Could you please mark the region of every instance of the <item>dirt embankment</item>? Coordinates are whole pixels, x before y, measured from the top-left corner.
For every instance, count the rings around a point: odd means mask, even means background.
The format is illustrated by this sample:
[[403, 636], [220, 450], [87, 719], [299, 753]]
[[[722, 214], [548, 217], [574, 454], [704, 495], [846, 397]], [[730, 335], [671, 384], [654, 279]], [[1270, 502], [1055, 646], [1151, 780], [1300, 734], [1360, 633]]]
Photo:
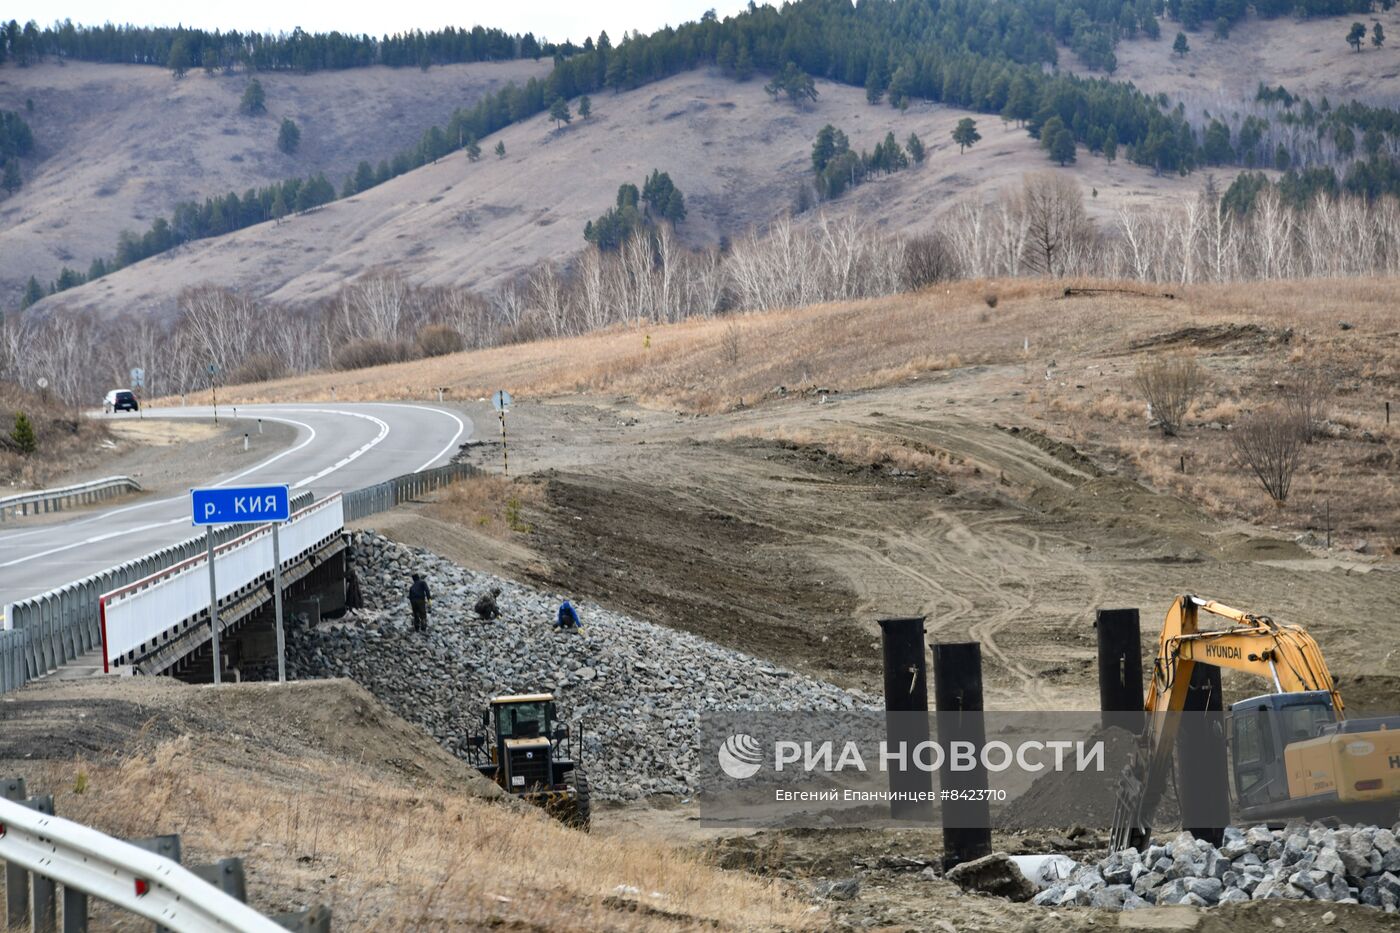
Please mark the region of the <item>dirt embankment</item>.
[[[1381, 566], [1320, 560], [1276, 533], [1213, 517], [1194, 502], [1155, 492], [1115, 471], [1115, 464], [1033, 430], [987, 425], [966, 381], [936, 381], [854, 394], [833, 401], [791, 400], [695, 421], [637, 426], [593, 447], [582, 461], [571, 444], [585, 432], [573, 406], [540, 406], [521, 460], [547, 464], [551, 448], [570, 447], [573, 463], [530, 477], [545, 490], [543, 503], [524, 509], [528, 529], [513, 538], [532, 555], [532, 575], [560, 591], [577, 592], [848, 686], [879, 689], [879, 617], [925, 614], [931, 639], [981, 641], [988, 699], [994, 708], [1093, 708], [1094, 609], [1136, 605], [1143, 611], [1143, 652], [1155, 651], [1155, 630], [1175, 595], [1192, 592], [1308, 626], [1323, 644], [1334, 672], [1345, 679], [1385, 674], [1400, 637], [1386, 611], [1400, 596], [1400, 576]], [[927, 465], [902, 462], [911, 450]]]
[[[245, 859], [252, 905], [269, 913], [321, 903], [331, 906], [337, 928], [387, 930], [466, 928], [644, 930], [695, 929], [811, 929], [826, 921], [780, 885], [711, 868], [702, 860], [655, 841], [599, 838], [564, 827], [540, 811], [508, 800], [470, 766], [451, 757], [426, 734], [390, 713], [359, 686], [346, 680], [194, 688], [166, 680], [98, 680], [34, 684], [0, 701], [0, 774], [25, 777], [32, 792], [55, 794], [57, 813], [122, 837], [178, 832], [189, 863], [237, 854]], [[98, 909], [94, 929], [119, 929], [122, 918]]]

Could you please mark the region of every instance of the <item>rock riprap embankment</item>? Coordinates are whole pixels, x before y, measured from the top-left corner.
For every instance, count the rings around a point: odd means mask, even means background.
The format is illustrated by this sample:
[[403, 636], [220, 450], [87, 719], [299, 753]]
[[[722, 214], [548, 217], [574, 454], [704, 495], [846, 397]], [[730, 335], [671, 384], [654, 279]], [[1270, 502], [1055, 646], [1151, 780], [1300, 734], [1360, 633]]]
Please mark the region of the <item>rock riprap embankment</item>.
[[1276, 831], [1261, 825], [1244, 830], [1229, 827], [1219, 848], [1186, 832], [1140, 852], [1134, 848], [1112, 853], [1097, 863], [1079, 865], [1068, 878], [1051, 885], [1034, 897], [1035, 904], [1132, 909], [1155, 905], [1207, 906], [1252, 900], [1281, 899], [1360, 903], [1394, 912], [1400, 902], [1400, 827], [1352, 826], [1331, 827], [1295, 821]]
[[[583, 727], [584, 764], [597, 797], [627, 799], [658, 793], [691, 794], [698, 764], [700, 715], [710, 710], [843, 710], [881, 707], [878, 701], [684, 633], [605, 609], [568, 595], [582, 616], [582, 632], [566, 634], [551, 627], [563, 596], [464, 568], [429, 552], [400, 545], [371, 532], [357, 532], [353, 539], [354, 559], [365, 607], [314, 627], [292, 625], [287, 639], [290, 670], [297, 678], [340, 676], [354, 678], [405, 719], [420, 724], [453, 754], [469, 759], [469, 736], [482, 732], [481, 715], [492, 695], [553, 691], [561, 715]], [[428, 633], [413, 632], [406, 593], [412, 572], [424, 575], [433, 593]], [[497, 587], [501, 619], [484, 622], [472, 611], [479, 597]]]

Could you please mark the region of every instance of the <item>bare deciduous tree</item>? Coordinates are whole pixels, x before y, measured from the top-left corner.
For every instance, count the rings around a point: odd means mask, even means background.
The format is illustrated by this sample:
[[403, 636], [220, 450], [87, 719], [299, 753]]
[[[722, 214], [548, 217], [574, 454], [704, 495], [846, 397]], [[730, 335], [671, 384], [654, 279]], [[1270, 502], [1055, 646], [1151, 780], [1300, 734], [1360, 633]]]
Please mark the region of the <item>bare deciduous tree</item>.
[[1187, 356], [1153, 357], [1139, 363], [1134, 379], [1135, 384], [1150, 406], [1152, 415], [1160, 427], [1164, 436], [1176, 436], [1192, 403], [1201, 395], [1206, 383], [1205, 374], [1193, 357]]
[[1026, 236], [1026, 263], [1036, 273], [1051, 276], [1061, 276], [1067, 273], [1066, 255], [1082, 240], [1087, 238], [1089, 230], [1083, 202], [1083, 194], [1074, 181], [1059, 173], [1044, 172], [1026, 175], [1020, 197], [1019, 208], [1025, 222]]
[[1322, 423], [1327, 419], [1333, 391], [1331, 379], [1321, 368], [1314, 366], [1301, 366], [1280, 374], [1273, 382], [1280, 389], [1285, 410], [1301, 420], [1304, 442], [1308, 443], [1316, 437]]
[[1281, 407], [1274, 407], [1254, 412], [1240, 420], [1231, 433], [1234, 448], [1241, 462], [1250, 469], [1262, 487], [1278, 505], [1282, 505], [1287, 499], [1294, 474], [1302, 459], [1307, 426], [1302, 416]]

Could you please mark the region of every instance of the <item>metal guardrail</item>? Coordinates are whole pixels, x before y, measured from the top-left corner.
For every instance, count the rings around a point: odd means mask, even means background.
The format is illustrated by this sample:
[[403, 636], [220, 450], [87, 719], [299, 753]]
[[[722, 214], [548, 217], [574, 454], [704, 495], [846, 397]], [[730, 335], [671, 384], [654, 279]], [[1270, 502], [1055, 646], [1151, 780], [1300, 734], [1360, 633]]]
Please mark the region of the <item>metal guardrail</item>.
[[[201, 553], [101, 596], [100, 609], [104, 670], [128, 656], [138, 657], [147, 646], [182, 623], [207, 614], [210, 602], [206, 552]], [[260, 525], [217, 547], [215, 555], [219, 604], [269, 578], [273, 568], [272, 525]], [[295, 511], [280, 529], [282, 566], [293, 565], [341, 534], [344, 524], [339, 493]]]
[[[4, 621], [5, 629], [26, 635], [19, 650], [23, 660], [22, 668], [8, 686], [0, 685], [0, 692], [21, 686], [27, 681], [54, 671], [60, 666], [101, 645], [100, 596], [205, 552], [207, 543], [203, 534], [39, 595], [9, 605]], [[238, 526], [227, 526], [215, 530], [216, 545], [239, 537], [245, 530]], [[302, 492], [291, 501], [294, 509], [304, 508], [314, 500], [310, 492]], [[0, 646], [0, 659], [4, 658], [4, 649]]]
[[[102, 645], [100, 597], [204, 553], [207, 544], [201, 535], [9, 606], [4, 621], [4, 628], [19, 633], [19, 637], [0, 641], [0, 670], [8, 658], [15, 666], [9, 677], [0, 675], [0, 693], [17, 688], [30, 680], [54, 671], [60, 666]], [[346, 522], [390, 509], [419, 495], [479, 473], [471, 464], [455, 463], [402, 476], [341, 495]], [[236, 525], [215, 529], [216, 544], [226, 544], [245, 532]], [[310, 492], [303, 492], [292, 500], [293, 509], [303, 509], [313, 501]]]
[[0, 695], [24, 684], [26, 680], [26, 651], [28, 644], [28, 633], [24, 631], [12, 631], [0, 630]]
[[6, 521], [10, 512], [17, 512], [20, 516], [63, 511], [65, 506], [82, 505], [98, 502], [114, 496], [142, 490], [140, 484], [129, 476], [114, 476], [69, 486], [14, 495], [0, 498], [0, 522]]
[[443, 487], [478, 473], [478, 469], [470, 464], [453, 463], [436, 468], [400, 476], [376, 485], [345, 493], [343, 497], [346, 521], [351, 521], [390, 509], [423, 493]]
[[6, 888], [5, 921], [13, 929], [28, 920], [32, 931], [53, 930], [57, 927], [60, 885], [64, 933], [87, 930], [89, 896], [157, 923], [156, 929], [192, 933], [283, 933], [286, 929], [322, 933], [330, 930], [330, 911], [320, 907], [270, 918], [248, 906], [241, 859], [225, 859], [208, 866], [181, 867], [179, 836], [124, 841], [53, 814], [52, 796], [26, 797], [23, 779], [0, 780], [0, 860], [5, 863]]

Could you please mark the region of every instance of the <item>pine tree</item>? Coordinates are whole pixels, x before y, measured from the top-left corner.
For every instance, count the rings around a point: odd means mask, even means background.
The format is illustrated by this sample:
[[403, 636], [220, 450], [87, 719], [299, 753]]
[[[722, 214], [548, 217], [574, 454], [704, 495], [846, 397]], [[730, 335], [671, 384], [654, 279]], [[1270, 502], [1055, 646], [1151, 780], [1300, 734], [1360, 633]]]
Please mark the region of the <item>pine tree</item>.
[[926, 149], [920, 138], [916, 134], [911, 132], [906, 142], [906, 148], [916, 164], [922, 164], [926, 156]]
[[261, 115], [266, 113], [265, 98], [265, 93], [259, 80], [255, 78], [246, 87], [240, 102], [240, 111], [247, 115]]
[[1062, 166], [1075, 161], [1076, 157], [1076, 146], [1072, 135], [1068, 129], [1060, 128], [1050, 143], [1049, 149], [1051, 159], [1058, 162]]
[[980, 141], [981, 137], [976, 128], [975, 120], [965, 117], [960, 120], [952, 133], [952, 138], [960, 147], [960, 155], [968, 147]]
[[501, 159], [504, 159], [506, 155], [506, 147], [503, 140], [497, 143], [494, 149], [496, 156]]
[[295, 153], [299, 146], [301, 138], [301, 133], [296, 123], [289, 118], [283, 118], [278, 135], [277, 146], [279, 150], [288, 155]]
[[549, 116], [556, 124], [556, 130], [564, 124], [570, 123], [572, 118], [567, 101], [561, 97], [556, 97], [549, 107]]
[[583, 119], [588, 120], [591, 116], [591, 100], [589, 96], [585, 94], [580, 99], [578, 105], [578, 113]]
[[1366, 36], [1366, 30], [1363, 24], [1359, 22], [1354, 22], [1351, 26], [1346, 38], [1348, 43], [1353, 47], [1356, 52], [1360, 53], [1362, 43]]
[[276, 193], [273, 200], [270, 210], [271, 215], [274, 220], [280, 221], [288, 213], [288, 209], [282, 188], [279, 184], [276, 189]]
[[11, 194], [21, 187], [22, 181], [18, 159], [11, 158], [5, 162], [3, 170], [3, 177], [0, 177], [0, 186]]
[[1384, 45], [1385, 39], [1384, 29], [1381, 23], [1378, 21], [1373, 24], [1371, 40], [1372, 44], [1375, 48], [1379, 49]]
[[878, 104], [884, 96], [884, 85], [878, 69], [871, 67], [868, 72], [865, 87], [867, 102], [872, 105]]
[[1184, 57], [1190, 50], [1187, 38], [1183, 32], [1178, 32], [1173, 44], [1173, 52], [1180, 57]]
[[788, 62], [778, 74], [764, 88], [769, 95], [775, 98], [784, 94], [792, 104], [799, 106], [817, 99], [818, 95], [813, 79], [792, 62]]
[[481, 148], [475, 137], [468, 136], [465, 148], [468, 161], [473, 163], [479, 161], [481, 157]]
[[37, 449], [37, 438], [31, 421], [23, 411], [15, 414], [13, 430], [10, 435], [10, 439], [17, 450], [24, 455], [33, 454]]
[[21, 309], [25, 309], [33, 305], [44, 297], [43, 290], [36, 277], [31, 275], [24, 289], [21, 300]]
[[663, 213], [664, 217], [673, 224], [678, 224], [686, 219], [686, 210], [683, 195], [679, 189], [673, 187], [669, 193]]
[[177, 80], [185, 76], [192, 62], [192, 58], [188, 41], [184, 36], [179, 36], [171, 45], [167, 65]]
[[741, 82], [751, 79], [754, 73], [754, 67], [747, 43], [742, 43], [739, 47], [735, 64], [735, 78]]

